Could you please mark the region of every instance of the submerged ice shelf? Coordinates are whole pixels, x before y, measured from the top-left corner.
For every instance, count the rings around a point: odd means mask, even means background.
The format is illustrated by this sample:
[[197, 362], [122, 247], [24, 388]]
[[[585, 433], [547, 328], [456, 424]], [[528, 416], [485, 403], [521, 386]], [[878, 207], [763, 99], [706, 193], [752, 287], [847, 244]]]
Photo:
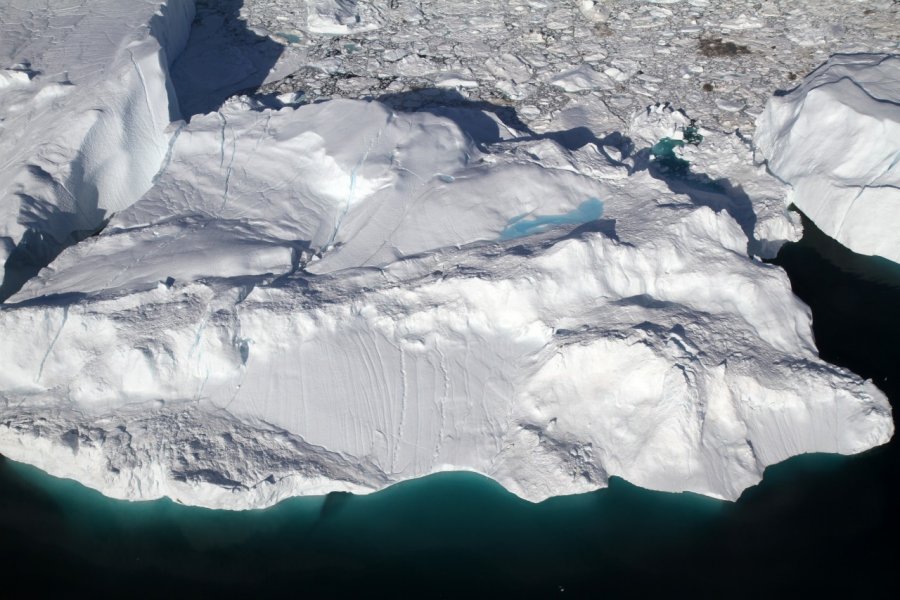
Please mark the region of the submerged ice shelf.
[[[0, 453], [124, 499], [171, 497], [185, 503], [224, 508], [264, 507], [291, 496], [342, 490], [362, 493], [448, 469], [478, 471], [529, 500], [597, 489], [615, 474], [645, 487], [733, 499], [760, 479], [766, 466], [807, 451], [856, 453], [887, 441], [893, 433], [890, 405], [875, 385], [817, 358], [807, 307], [794, 297], [784, 272], [753, 257], [772, 254], [800, 231], [785, 207], [788, 187], [754, 162], [751, 147], [738, 135], [704, 130], [701, 144], [670, 145], [691, 167], [675, 174], [660, 168], [651, 150], [660, 140], [699, 136], [684, 113], [656, 104], [633, 115], [624, 129], [599, 137], [580, 128], [542, 134], [518, 130], [487, 107], [453, 106], [406, 113], [374, 101], [338, 100], [277, 110], [238, 96], [215, 110], [172, 125], [137, 130], [159, 150], [140, 159], [153, 175], [135, 180], [128, 169], [86, 170], [79, 180], [138, 192], [106, 208], [103, 231], [67, 248], [0, 308]], [[134, 26], [102, 59], [113, 67], [137, 45], [156, 51], [140, 78], [164, 83], [142, 91], [145, 108], [112, 103], [124, 124], [136, 112], [156, 115], [177, 105], [162, 44], [185, 32], [193, 7], [165, 8], [148, 27]], [[65, 207], [72, 195], [69, 175], [42, 189], [42, 206]], [[58, 110], [91, 109], [94, 97], [73, 81], [72, 101]], [[31, 157], [4, 146], [14, 173], [33, 173]], [[82, 133], [57, 128], [52, 144], [82, 148]], [[97, 157], [131, 152], [131, 145], [86, 145]], [[81, 163], [63, 155], [58, 173], [80, 173]], [[129, 93], [138, 80], [103, 75]], [[30, 116], [32, 126], [57, 116]], [[32, 154], [46, 157], [49, 141]]]

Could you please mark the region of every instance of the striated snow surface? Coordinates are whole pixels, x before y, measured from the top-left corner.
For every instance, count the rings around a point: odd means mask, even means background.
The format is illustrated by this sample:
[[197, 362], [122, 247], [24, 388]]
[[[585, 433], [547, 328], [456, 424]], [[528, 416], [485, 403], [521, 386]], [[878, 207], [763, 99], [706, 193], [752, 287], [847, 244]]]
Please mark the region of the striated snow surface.
[[900, 101], [900, 55], [855, 54], [835, 56], [813, 72], [796, 88], [785, 94], [771, 98], [759, 120], [755, 142], [774, 174], [793, 186], [788, 199], [808, 215], [825, 233], [857, 253], [881, 256], [900, 263]]
[[[738, 135], [702, 130], [703, 142], [675, 147], [675, 157], [691, 164], [674, 173], [651, 148], [663, 138], [680, 140], [691, 123], [685, 114], [660, 103], [634, 113], [619, 131], [593, 132], [577, 126], [540, 134], [517, 127], [488, 106], [434, 106], [410, 113], [373, 101], [341, 100], [277, 109], [243, 95], [189, 121], [120, 128], [141, 139], [134, 147], [104, 140], [88, 147], [111, 163], [130, 160], [137, 148], [154, 147], [138, 161], [149, 177], [118, 166], [103, 177], [131, 195], [96, 194], [106, 228], [68, 248], [0, 307], [0, 453], [123, 499], [169, 497], [184, 503], [231, 509], [264, 507], [291, 496], [342, 490], [363, 493], [440, 470], [479, 471], [528, 500], [598, 489], [614, 474], [655, 490], [692, 491], [731, 500], [759, 480], [766, 466], [803, 452], [860, 452], [891, 439], [893, 424], [888, 400], [871, 383], [817, 358], [807, 307], [794, 297], [784, 272], [759, 260], [799, 234], [796, 223], [785, 211], [787, 186], [753, 163], [751, 146]], [[183, 39], [193, 7], [172, 2], [163, 7], [134, 4], [128, 17], [136, 24], [111, 38], [100, 63], [111, 64], [136, 44], [155, 52], [142, 80], [162, 82], [143, 96], [146, 114], [177, 119], [165, 40]], [[382, 29], [387, 21], [359, 2], [305, 2], [309, 28]], [[134, 90], [131, 72], [97, 72], [89, 86], [72, 82], [73, 105], [58, 105], [60, 124], [75, 107], [91, 112], [92, 88], [119, 85], [125, 98]], [[53, 139], [16, 158], [25, 169], [50, 146], [81, 147], [84, 133], [59, 127]], [[137, 109], [110, 93], [103, 113], [123, 124]], [[173, 71], [207, 62], [209, 55], [189, 49]], [[40, 53], [17, 50], [34, 72], [49, 73]], [[39, 78], [13, 69], [0, 83], [27, 86]], [[593, 76], [583, 69], [564, 78], [570, 86]], [[79, 158], [60, 157], [60, 169], [78, 170]], [[34, 47], [56, 27], [30, 34]], [[208, 33], [210, 13], [194, 24]], [[0, 104], [14, 97], [0, 88]], [[46, 205], [62, 206], [58, 193]]]
[[[168, 74], [168, 61], [183, 49], [195, 9], [192, 0], [118, 2], [113, 0], [95, 2], [55, 1], [39, 8], [29, 0], [13, 0], [0, 7], [0, 261], [6, 263], [11, 255], [16, 264], [39, 264], [69, 244], [101, 227], [107, 212], [124, 209], [148, 190], [169, 145], [168, 124], [181, 117]], [[0, 301], [23, 282], [8, 280], [9, 272], [0, 275]]]

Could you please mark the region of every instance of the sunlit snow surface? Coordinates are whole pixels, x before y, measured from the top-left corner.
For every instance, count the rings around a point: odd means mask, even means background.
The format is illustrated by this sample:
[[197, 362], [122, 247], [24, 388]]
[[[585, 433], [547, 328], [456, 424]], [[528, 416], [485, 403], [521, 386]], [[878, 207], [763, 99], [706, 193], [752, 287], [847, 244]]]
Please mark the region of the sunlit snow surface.
[[792, 185], [791, 200], [827, 234], [857, 253], [882, 256], [900, 264], [900, 103], [900, 55], [857, 55], [837, 55], [814, 72], [797, 88], [770, 101], [760, 118], [757, 144], [775, 174]]
[[[874, 385], [817, 359], [807, 307], [793, 296], [785, 273], [752, 257], [770, 256], [799, 229], [785, 209], [788, 187], [754, 162], [751, 147], [741, 136], [703, 129], [704, 141], [675, 149], [691, 167], [675, 174], [662, 169], [650, 150], [660, 139], [684, 136], [687, 116], [657, 103], [636, 112], [617, 130], [588, 130], [582, 124], [536, 133], [493, 105], [461, 103], [405, 112], [394, 102], [343, 99], [295, 107], [239, 95], [213, 111], [169, 124], [182, 111], [174, 92], [184, 90], [185, 105], [202, 106], [203, 88], [220, 95], [255, 78], [252, 68], [227, 85], [204, 70], [212, 55], [191, 46], [169, 67], [185, 40], [194, 7], [172, 1], [154, 18], [155, 4], [134, 4], [131, 28], [106, 32], [102, 46], [89, 43], [102, 7], [66, 9], [82, 17], [74, 39], [96, 54], [97, 67], [83, 83], [48, 77], [65, 66], [51, 52], [7, 42], [5, 79], [24, 96], [0, 90], [3, 126], [20, 136], [0, 149], [14, 187], [2, 197], [10, 252], [26, 253], [29, 236], [56, 235], [58, 257], [0, 307], [0, 452], [122, 498], [172, 497], [186, 503], [229, 508], [262, 507], [289, 496], [341, 490], [364, 492], [441, 470], [476, 470], [530, 500], [596, 489], [616, 474], [645, 487], [733, 498], [758, 481], [765, 466], [803, 452], [856, 453], [887, 441], [893, 430], [889, 404]], [[386, 21], [357, 3], [309, 2], [308, 28], [333, 35], [384, 29]], [[36, 11], [7, 6], [6, 15], [29, 15], [33, 40], [52, 39], [63, 4]], [[32, 98], [62, 85], [67, 99], [40, 111]], [[66, 237], [105, 226], [100, 233], [71, 246]], [[215, 14], [204, 13], [193, 29], [207, 35]], [[86, 128], [68, 126], [85, 114]], [[35, 215], [25, 228], [20, 215]]]

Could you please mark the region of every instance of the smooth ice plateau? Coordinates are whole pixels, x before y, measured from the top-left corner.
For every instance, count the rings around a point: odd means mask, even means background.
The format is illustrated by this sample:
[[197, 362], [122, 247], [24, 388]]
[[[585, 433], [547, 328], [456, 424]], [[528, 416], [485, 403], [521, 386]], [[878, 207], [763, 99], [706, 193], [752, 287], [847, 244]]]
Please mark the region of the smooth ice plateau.
[[[683, 113], [658, 103], [634, 114], [624, 131], [523, 132], [489, 109], [463, 105], [404, 112], [375, 101], [343, 100], [270, 109], [249, 96], [234, 96], [216, 111], [183, 120], [168, 68], [187, 41], [195, 6], [188, 1], [122, 3], [109, 0], [76, 17], [59, 7], [24, 11], [13, 3], [2, 9], [2, 22], [25, 37], [0, 39], [0, 95], [4, 285], [12, 294], [0, 308], [0, 453], [123, 499], [167, 497], [187, 504], [234, 509], [266, 507], [290, 496], [379, 490], [393, 483], [445, 470], [478, 471], [529, 501], [598, 489], [615, 475], [645, 487], [732, 499], [760, 480], [765, 467], [804, 452], [857, 453], [888, 441], [893, 433], [890, 404], [874, 384], [817, 358], [809, 309], [793, 295], [784, 271], [760, 261], [800, 234], [798, 221], [786, 211], [790, 188], [753, 160], [753, 146], [736, 134], [702, 130], [704, 141], [675, 148], [692, 172], [686, 179], [661, 167], [651, 148], [663, 138], [680, 141], [691, 122]], [[55, 259], [18, 289], [9, 285], [18, 264], [39, 261], [42, 252]]]

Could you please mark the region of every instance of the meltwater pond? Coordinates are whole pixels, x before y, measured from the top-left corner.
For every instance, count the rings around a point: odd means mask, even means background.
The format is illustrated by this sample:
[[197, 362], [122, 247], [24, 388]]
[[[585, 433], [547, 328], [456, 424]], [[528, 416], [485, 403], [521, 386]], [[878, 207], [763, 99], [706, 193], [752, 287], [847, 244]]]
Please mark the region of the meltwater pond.
[[521, 215], [510, 220], [506, 227], [501, 233], [501, 240], [513, 239], [541, 232], [551, 227], [559, 225], [578, 225], [599, 219], [603, 212], [603, 204], [599, 199], [590, 198], [568, 213], [556, 215]]
[[[733, 597], [818, 592], [864, 598], [898, 585], [898, 445], [894, 442], [859, 456], [808, 455], [795, 458], [767, 470], [763, 483], [747, 491], [737, 503], [725, 503], [691, 494], [669, 494], [643, 490], [614, 477], [609, 489], [530, 505], [485, 478], [465, 473], [447, 473], [401, 484], [369, 496], [335, 494], [322, 498], [294, 499], [264, 511], [226, 512], [184, 507], [167, 500], [142, 503], [114, 502], [71, 481], [55, 479], [29, 467], [0, 460], [0, 562], [6, 585], [25, 584], [33, 591], [222, 595], [282, 593], [303, 597], [381, 596], [450, 597], [590, 597], [643, 595]], [[815, 334], [823, 357], [873, 379], [894, 400], [900, 399], [900, 315], [900, 274], [895, 265], [849, 253], [807, 223], [804, 241], [786, 246], [776, 261], [788, 270], [795, 290], [813, 309]]]

